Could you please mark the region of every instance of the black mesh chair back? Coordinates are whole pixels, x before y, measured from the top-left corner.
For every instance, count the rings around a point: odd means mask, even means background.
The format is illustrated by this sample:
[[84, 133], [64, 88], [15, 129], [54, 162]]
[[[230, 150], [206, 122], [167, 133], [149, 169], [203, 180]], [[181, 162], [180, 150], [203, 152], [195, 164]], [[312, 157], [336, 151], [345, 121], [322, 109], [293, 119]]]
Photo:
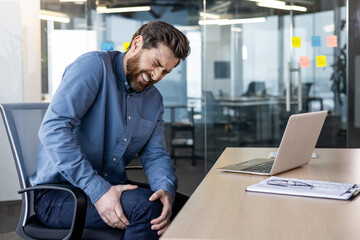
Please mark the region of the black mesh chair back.
[[[36, 164], [37, 152], [40, 146], [40, 142], [37, 136], [39, 128], [48, 105], [48, 103], [33, 103], [29, 104], [5, 104], [1, 105], [1, 110], [11, 149], [14, 158], [20, 184], [20, 188], [23, 189], [30, 187], [29, 176], [36, 170]], [[25, 200], [22, 204], [26, 203], [25, 208], [25, 218], [27, 218], [27, 214], [34, 214], [33, 208], [31, 203], [32, 197], [32, 192], [27, 192], [22, 195]]]
[[[31, 186], [29, 182], [29, 178], [34, 172], [36, 168], [36, 164], [37, 154], [40, 144], [38, 133], [44, 115], [48, 107], [48, 103], [16, 103], [12, 104], [4, 104], [0, 105], [1, 113], [9, 141], [16, 167], [21, 188], [18, 192], [22, 194], [22, 208], [19, 222], [16, 231], [19, 235], [25, 239], [119, 239], [123, 239], [124, 230], [108, 228], [84, 229], [84, 224], [86, 213], [87, 198], [83, 191], [70, 185], [50, 184], [35, 186]], [[37, 189], [52, 189], [66, 191], [73, 195], [75, 203], [75, 207], [72, 226], [71, 229], [54, 229], [46, 227], [37, 220], [34, 210], [33, 197], [33, 192]]]

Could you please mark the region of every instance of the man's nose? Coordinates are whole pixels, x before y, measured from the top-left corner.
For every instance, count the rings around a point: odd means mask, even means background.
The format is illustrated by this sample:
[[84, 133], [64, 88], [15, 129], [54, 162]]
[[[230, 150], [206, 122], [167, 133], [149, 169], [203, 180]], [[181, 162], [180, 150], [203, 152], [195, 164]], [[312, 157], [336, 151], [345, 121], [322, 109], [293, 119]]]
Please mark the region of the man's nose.
[[158, 81], [162, 79], [162, 70], [159, 68], [157, 68], [153, 70], [151, 74], [151, 77], [153, 81]]

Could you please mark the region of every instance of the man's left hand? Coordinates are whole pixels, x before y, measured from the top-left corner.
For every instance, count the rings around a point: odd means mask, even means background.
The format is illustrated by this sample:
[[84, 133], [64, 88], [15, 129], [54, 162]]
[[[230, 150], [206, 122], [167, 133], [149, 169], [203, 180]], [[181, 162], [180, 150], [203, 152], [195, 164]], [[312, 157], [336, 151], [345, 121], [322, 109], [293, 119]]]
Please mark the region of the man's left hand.
[[151, 221], [152, 226], [151, 229], [154, 230], [158, 230], [157, 235], [162, 235], [165, 231], [170, 223], [170, 218], [172, 214], [172, 198], [169, 192], [163, 190], [159, 190], [153, 194], [149, 199], [151, 201], [155, 201], [159, 199], [162, 202], [163, 206], [162, 212], [160, 216], [161, 217], [156, 218]]

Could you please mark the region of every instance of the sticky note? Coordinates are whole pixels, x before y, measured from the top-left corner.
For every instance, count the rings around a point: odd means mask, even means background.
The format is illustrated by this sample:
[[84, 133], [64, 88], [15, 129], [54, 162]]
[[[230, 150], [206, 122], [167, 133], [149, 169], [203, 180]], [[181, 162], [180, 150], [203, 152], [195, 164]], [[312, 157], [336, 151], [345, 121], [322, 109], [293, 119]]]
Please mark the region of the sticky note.
[[327, 65], [326, 56], [316, 56], [316, 59], [317, 67], [326, 67]]
[[105, 51], [109, 51], [114, 50], [114, 44], [111, 42], [101, 42], [101, 50]]
[[321, 37], [319, 36], [311, 36], [311, 39], [312, 47], [321, 47]]
[[301, 68], [310, 67], [310, 65], [309, 56], [300, 56], [299, 59], [299, 63]]
[[123, 45], [123, 52], [127, 51], [128, 47], [130, 46], [130, 42], [124, 42]]
[[328, 36], [327, 37], [327, 46], [330, 47], [336, 47], [338, 46], [337, 41], [337, 36], [335, 35], [330, 35]]
[[301, 48], [301, 37], [292, 37], [292, 46], [295, 48]]

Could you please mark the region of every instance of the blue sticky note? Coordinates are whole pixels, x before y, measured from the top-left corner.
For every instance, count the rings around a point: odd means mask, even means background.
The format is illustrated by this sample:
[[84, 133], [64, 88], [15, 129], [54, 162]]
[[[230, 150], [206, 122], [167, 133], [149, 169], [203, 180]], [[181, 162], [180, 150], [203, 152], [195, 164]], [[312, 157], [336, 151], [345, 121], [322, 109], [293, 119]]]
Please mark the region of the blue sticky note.
[[313, 36], [311, 37], [312, 47], [321, 47], [321, 37], [319, 36]]
[[114, 50], [114, 44], [111, 42], [101, 42], [101, 50], [108, 51]]

